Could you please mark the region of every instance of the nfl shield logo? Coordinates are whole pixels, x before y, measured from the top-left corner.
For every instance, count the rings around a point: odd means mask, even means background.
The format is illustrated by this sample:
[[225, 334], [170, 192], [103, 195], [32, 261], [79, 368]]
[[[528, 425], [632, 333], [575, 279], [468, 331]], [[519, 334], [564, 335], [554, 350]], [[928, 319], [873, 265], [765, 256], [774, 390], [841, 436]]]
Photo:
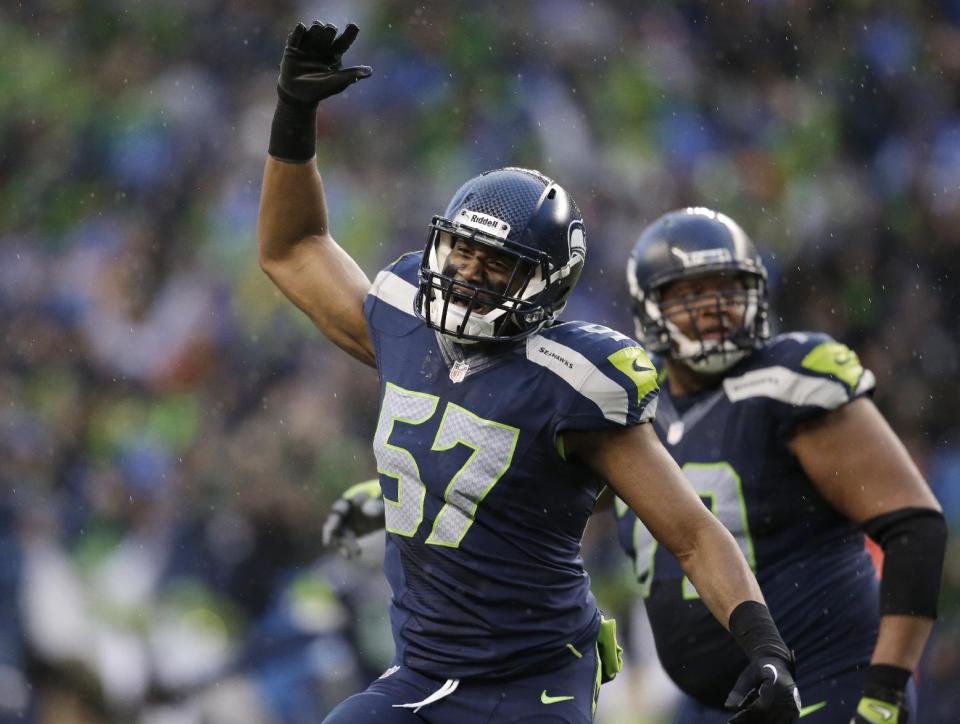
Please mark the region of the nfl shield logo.
[[449, 377], [453, 383], [461, 383], [465, 378], [469, 367], [468, 363], [461, 361], [456, 361], [450, 371]]

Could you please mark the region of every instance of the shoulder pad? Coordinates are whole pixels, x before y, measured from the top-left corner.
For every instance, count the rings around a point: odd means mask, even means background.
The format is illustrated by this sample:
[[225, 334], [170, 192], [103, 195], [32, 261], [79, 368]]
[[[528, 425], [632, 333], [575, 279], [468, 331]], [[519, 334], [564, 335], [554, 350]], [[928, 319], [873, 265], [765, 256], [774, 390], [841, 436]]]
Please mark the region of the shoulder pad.
[[419, 254], [414, 251], [403, 255], [377, 274], [368, 293], [365, 305], [365, 310], [369, 324], [382, 331], [394, 334], [403, 334], [416, 328], [422, 323], [414, 311], [414, 300], [418, 290]]
[[875, 376], [868, 370], [864, 369], [856, 353], [843, 344], [822, 333], [797, 332], [776, 336], [753, 355], [740, 374], [728, 376], [723, 383], [728, 396], [733, 401], [754, 397], [767, 397], [799, 407], [809, 406], [826, 409], [833, 409], [875, 388]]
[[581, 397], [598, 408], [603, 418], [621, 425], [645, 421], [652, 418], [658, 393], [657, 372], [644, 348], [633, 339], [602, 325], [579, 322], [568, 322], [548, 327], [527, 339], [526, 348], [527, 359], [552, 371], [578, 392]]
[[831, 378], [844, 384], [852, 390], [857, 391], [868, 379], [870, 388], [874, 383], [873, 375], [863, 367], [857, 354], [846, 345], [823, 333], [799, 332], [775, 336], [765, 347], [764, 352], [769, 356], [767, 364], [776, 363], [807, 374]]
[[391, 274], [407, 282], [416, 288], [418, 286], [419, 274], [419, 269], [421, 254], [417, 252], [409, 252], [402, 255], [386, 266], [377, 276], [371, 291], [377, 287], [377, 281], [384, 277], [385, 274]]

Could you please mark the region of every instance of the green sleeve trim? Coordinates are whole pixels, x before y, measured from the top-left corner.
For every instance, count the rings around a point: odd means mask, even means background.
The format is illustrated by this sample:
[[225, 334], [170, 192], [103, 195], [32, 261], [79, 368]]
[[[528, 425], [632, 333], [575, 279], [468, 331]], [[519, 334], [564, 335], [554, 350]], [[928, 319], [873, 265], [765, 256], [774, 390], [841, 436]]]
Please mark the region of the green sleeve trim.
[[843, 381], [851, 390], [856, 389], [864, 372], [864, 369], [856, 353], [842, 343], [833, 341], [821, 343], [810, 351], [804, 358], [801, 364], [804, 368], [818, 373], [831, 375]]
[[657, 378], [658, 385], [662, 388], [667, 381], [668, 377], [668, 370], [665, 364], [660, 371]]

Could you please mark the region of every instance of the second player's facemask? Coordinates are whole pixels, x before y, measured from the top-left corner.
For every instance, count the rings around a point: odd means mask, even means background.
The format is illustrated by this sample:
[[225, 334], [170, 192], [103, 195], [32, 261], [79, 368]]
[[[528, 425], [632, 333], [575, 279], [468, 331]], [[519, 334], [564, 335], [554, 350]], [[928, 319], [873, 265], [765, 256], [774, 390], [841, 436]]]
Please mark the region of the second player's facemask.
[[663, 298], [662, 292], [666, 285], [652, 291], [644, 301], [644, 315], [650, 325], [662, 328], [669, 339], [670, 349], [665, 353], [701, 374], [712, 375], [723, 373], [753, 351], [759, 338], [765, 337], [765, 281], [758, 275], [740, 274], [730, 278], [717, 289], [703, 293]]
[[[431, 234], [421, 271], [422, 307], [420, 311], [429, 326], [464, 343], [483, 341], [507, 341], [520, 338], [543, 325], [548, 313], [538, 299], [546, 288], [550, 260], [545, 255], [436, 216], [431, 225]], [[508, 271], [506, 281], [474, 283], [459, 275], [455, 264], [450, 261], [451, 253], [459, 238], [472, 247], [496, 255]]]
[[769, 335], [766, 268], [754, 244], [740, 226], [728, 216], [703, 207], [688, 207], [666, 213], [644, 228], [632, 251], [627, 267], [627, 277], [637, 334], [651, 352], [683, 363], [697, 373], [709, 375], [722, 374], [763, 344]]

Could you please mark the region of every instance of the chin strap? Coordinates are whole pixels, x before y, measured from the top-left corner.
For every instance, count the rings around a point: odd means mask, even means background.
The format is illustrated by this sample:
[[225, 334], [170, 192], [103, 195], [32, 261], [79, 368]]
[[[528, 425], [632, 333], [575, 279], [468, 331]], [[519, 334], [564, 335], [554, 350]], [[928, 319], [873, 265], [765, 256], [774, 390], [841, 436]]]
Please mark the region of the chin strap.
[[749, 352], [745, 350], [738, 350], [734, 352], [718, 351], [702, 356], [691, 358], [679, 358], [678, 360], [695, 372], [706, 375], [716, 375], [725, 372], [747, 356]]

